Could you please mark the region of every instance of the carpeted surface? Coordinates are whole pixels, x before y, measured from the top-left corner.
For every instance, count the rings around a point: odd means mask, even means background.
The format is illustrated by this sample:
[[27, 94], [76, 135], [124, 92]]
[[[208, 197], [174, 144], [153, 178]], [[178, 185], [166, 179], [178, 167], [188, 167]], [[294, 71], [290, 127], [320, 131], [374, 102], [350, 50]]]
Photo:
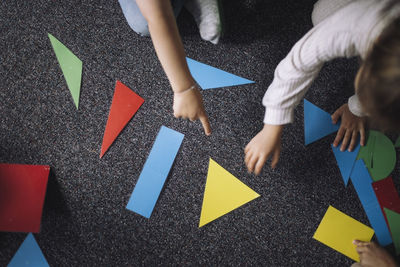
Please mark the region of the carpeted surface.
[[[40, 233], [34, 236], [51, 266], [124, 266], [183, 265], [348, 266], [352, 263], [349, 259], [313, 239], [313, 234], [330, 204], [365, 224], [369, 224], [352, 184], [345, 188], [330, 147], [334, 135], [304, 147], [302, 104], [297, 108], [295, 122], [285, 129], [279, 166], [276, 170], [265, 168], [259, 177], [247, 173], [243, 160], [243, 147], [261, 129], [264, 112], [261, 99], [272, 79], [275, 67], [300, 37], [312, 27], [310, 17], [315, 0], [292, 1], [250, 0], [223, 1], [227, 34], [220, 44], [215, 46], [201, 40], [193, 18], [184, 10], [178, 20], [187, 55], [194, 59], [255, 81], [255, 84], [204, 91], [203, 95], [214, 133], [209, 137], [204, 136], [200, 124], [176, 119], [172, 116], [172, 91], [154, 52], [150, 38], [139, 37], [128, 27], [117, 1], [53, 1], [39, 0], [35, 1], [0, 1], [0, 162], [51, 165], [51, 170]], [[161, 124], [185, 134], [185, 138], [155, 209], [149, 221], [125, 208]], [[200, 229], [198, 225], [210, 156], [262, 196]], [[351, 95], [358, 59], [339, 59], [327, 64], [305, 97], [329, 112], [333, 112]], [[120, 80], [144, 98], [145, 102], [103, 158], [99, 159], [101, 143], [116, 80]], [[83, 62], [83, 75], [79, 111], [76, 110], [46, 33], [51, 33], [73, 51]], [[0, 233], [0, 266], [6, 266], [25, 237], [25, 233]], [[394, 176], [399, 187], [399, 161]]]

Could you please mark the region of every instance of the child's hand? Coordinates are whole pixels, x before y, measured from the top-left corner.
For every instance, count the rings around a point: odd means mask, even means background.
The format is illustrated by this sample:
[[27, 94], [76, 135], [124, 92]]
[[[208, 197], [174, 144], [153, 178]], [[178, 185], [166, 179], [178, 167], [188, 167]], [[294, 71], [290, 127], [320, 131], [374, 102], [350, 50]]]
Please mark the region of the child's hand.
[[260, 173], [263, 166], [269, 157], [272, 156], [271, 168], [275, 168], [279, 160], [280, 153], [281, 149], [281, 136], [283, 125], [271, 125], [265, 124], [263, 129], [249, 142], [245, 149], [245, 162], [249, 172], [253, 172], [257, 175]]
[[352, 242], [357, 246], [356, 249], [360, 257], [360, 264], [364, 267], [377, 267], [375, 266], [384, 267], [395, 267], [397, 266], [394, 260], [386, 250], [379, 246], [375, 243], [371, 242], [366, 242], [355, 240]]
[[341, 117], [341, 125], [339, 130], [333, 143], [334, 147], [337, 147], [343, 138], [342, 144], [340, 150], [344, 151], [349, 143], [350, 141], [349, 149], [347, 150], [351, 151], [355, 148], [358, 136], [360, 133], [360, 143], [363, 147], [365, 144], [365, 132], [363, 119], [352, 114], [348, 107], [348, 104], [344, 104], [338, 109], [334, 113], [331, 117], [334, 124], [336, 124]]
[[177, 118], [190, 119], [188, 120], [194, 121], [198, 119], [200, 120], [204, 129], [206, 135], [211, 135], [211, 129], [209, 121], [205, 111], [201, 94], [197, 88], [194, 88], [180, 93], [174, 93], [174, 99], [173, 104], [174, 116]]

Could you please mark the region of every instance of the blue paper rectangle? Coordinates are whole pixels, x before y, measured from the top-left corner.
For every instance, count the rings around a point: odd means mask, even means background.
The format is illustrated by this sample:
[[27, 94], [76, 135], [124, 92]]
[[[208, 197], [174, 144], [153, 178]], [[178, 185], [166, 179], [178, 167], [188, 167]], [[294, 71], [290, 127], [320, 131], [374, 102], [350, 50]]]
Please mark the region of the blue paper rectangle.
[[392, 242], [391, 236], [381, 209], [378, 201], [372, 186], [373, 181], [362, 159], [355, 162], [353, 170], [351, 174], [351, 180], [363, 206], [370, 223], [374, 230], [379, 243], [381, 246], [385, 246], [391, 244]]
[[184, 137], [183, 134], [166, 127], [162, 126], [158, 134], [137, 182], [126, 208], [148, 218], [150, 217], [173, 163]]

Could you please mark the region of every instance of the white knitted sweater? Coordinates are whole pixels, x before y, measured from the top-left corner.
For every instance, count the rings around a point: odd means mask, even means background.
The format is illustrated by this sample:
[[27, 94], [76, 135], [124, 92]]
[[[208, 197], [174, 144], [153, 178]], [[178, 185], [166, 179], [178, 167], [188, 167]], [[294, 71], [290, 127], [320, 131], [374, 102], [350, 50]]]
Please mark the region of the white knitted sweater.
[[[400, 2], [384, 16], [381, 11], [386, 5], [389, 0], [355, 0], [341, 8], [316, 25], [302, 38], [297, 42], [286, 57], [280, 62], [275, 71], [273, 81], [266, 92], [263, 98], [263, 104], [266, 108], [264, 123], [268, 124], [279, 125], [287, 124], [292, 122], [294, 117], [293, 113], [294, 109], [302, 99], [313, 81], [317, 76], [324, 63], [338, 57], [347, 57], [360, 56], [365, 59], [369, 50], [377, 38], [383, 30], [392, 20], [400, 15]], [[356, 94], [349, 99], [349, 108], [354, 115], [363, 116], [362, 110]]]

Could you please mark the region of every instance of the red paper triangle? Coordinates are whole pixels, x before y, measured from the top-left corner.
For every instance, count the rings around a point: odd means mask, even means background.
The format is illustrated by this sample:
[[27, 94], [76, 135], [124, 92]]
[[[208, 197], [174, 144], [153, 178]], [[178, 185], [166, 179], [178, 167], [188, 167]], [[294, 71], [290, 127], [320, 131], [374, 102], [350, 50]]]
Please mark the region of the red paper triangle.
[[106, 126], [104, 134], [103, 141], [101, 149], [100, 158], [102, 158], [105, 153], [117, 137], [122, 130], [130, 120], [137, 111], [144, 101], [145, 100], [138, 95], [129, 88], [119, 81], [117, 81], [109, 115]]
[[13, 232], [29, 232], [38, 233], [40, 228], [42, 213], [50, 167], [46, 165], [33, 165], [11, 164], [0, 164], [0, 231]]
[[384, 212], [384, 208], [386, 208], [398, 213], [400, 213], [400, 198], [398, 194], [392, 178], [390, 176], [386, 178], [372, 183], [372, 185], [379, 203], [383, 214], [385, 218], [386, 222], [389, 228], [389, 226], [388, 221], [386, 217], [386, 213]]

